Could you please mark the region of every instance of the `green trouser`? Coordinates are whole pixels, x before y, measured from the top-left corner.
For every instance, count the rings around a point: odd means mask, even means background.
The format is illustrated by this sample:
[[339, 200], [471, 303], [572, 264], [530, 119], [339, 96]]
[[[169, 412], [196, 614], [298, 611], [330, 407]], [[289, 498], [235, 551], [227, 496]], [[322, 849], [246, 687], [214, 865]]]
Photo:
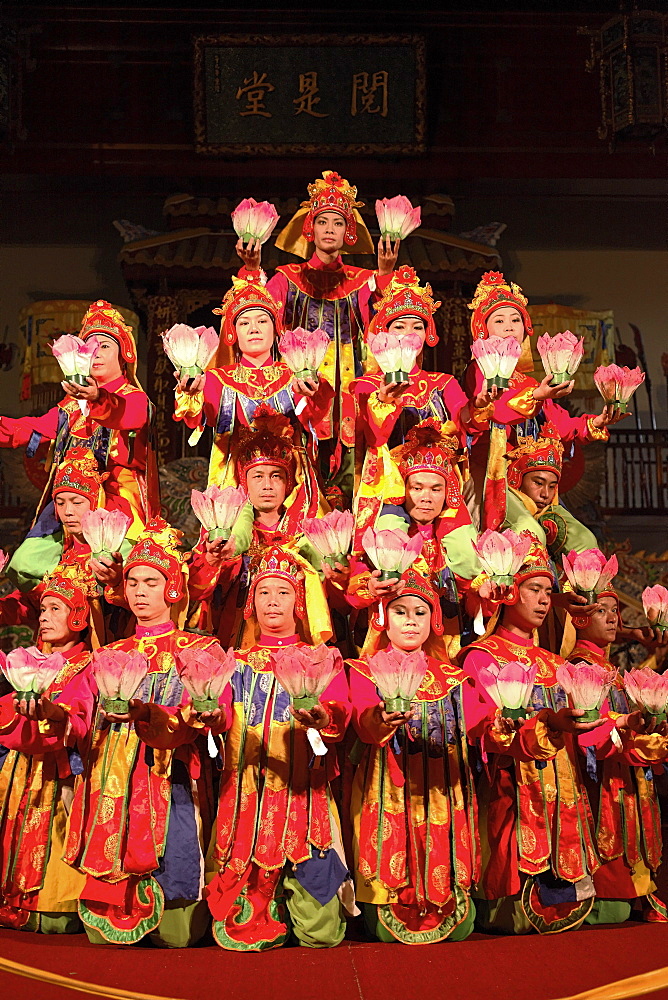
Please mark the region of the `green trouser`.
[[621, 899], [597, 899], [594, 903], [592, 909], [584, 921], [584, 923], [590, 925], [623, 923], [630, 918], [632, 907], [630, 901]]
[[27, 931], [38, 932], [45, 934], [71, 934], [80, 933], [82, 929], [82, 924], [76, 911], [68, 912], [53, 912], [33, 911], [23, 929]]
[[337, 894], [325, 905], [320, 904], [298, 881], [287, 869], [282, 880], [293, 932], [302, 946], [313, 948], [335, 947], [344, 939], [346, 925], [343, 917], [341, 904]]
[[41, 537], [30, 537], [25, 539], [15, 551], [6, 569], [6, 574], [21, 592], [33, 590], [41, 581], [46, 573], [51, 572], [59, 564], [63, 550], [63, 533], [61, 529], [54, 534]]
[[[370, 935], [383, 943], [402, 943], [400, 939], [394, 936], [381, 922], [378, 918], [378, 906], [371, 903], [362, 903], [365, 925]], [[457, 942], [465, 940], [473, 931], [476, 913], [476, 906], [473, 899], [469, 899], [469, 912], [466, 917], [443, 942]]]
[[[184, 948], [192, 946], [203, 937], [209, 927], [209, 912], [205, 902], [201, 901], [185, 904], [181, 901], [176, 900], [165, 903], [165, 907], [157, 928], [148, 935], [154, 945], [161, 948]], [[121, 941], [109, 942], [95, 929], [85, 925], [85, 930], [90, 943], [97, 944], [124, 943]]]

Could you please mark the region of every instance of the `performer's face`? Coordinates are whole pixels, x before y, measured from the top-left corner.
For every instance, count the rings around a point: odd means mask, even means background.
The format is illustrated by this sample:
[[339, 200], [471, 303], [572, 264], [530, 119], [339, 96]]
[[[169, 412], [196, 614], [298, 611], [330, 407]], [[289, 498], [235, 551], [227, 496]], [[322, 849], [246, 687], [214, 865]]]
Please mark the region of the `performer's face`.
[[170, 607], [165, 598], [165, 594], [167, 582], [166, 577], [158, 570], [146, 565], [139, 565], [131, 568], [128, 572], [125, 583], [125, 594], [128, 605], [138, 622], [155, 624], [169, 620]]
[[602, 647], [607, 645], [615, 640], [618, 624], [618, 604], [616, 598], [609, 596], [603, 596], [598, 598], [597, 602], [601, 607], [592, 613], [589, 619], [589, 624], [583, 628], [577, 628], [577, 634], [578, 638], [584, 639]]
[[441, 476], [433, 473], [420, 472], [409, 475], [406, 482], [406, 490], [405, 507], [407, 512], [414, 521], [419, 524], [431, 524], [442, 511], [445, 505], [445, 481]]
[[274, 323], [272, 318], [266, 310], [258, 308], [245, 311], [236, 319], [235, 326], [239, 350], [243, 356], [261, 363], [270, 355], [274, 339]]
[[81, 494], [69, 491], [58, 492], [54, 500], [54, 504], [57, 517], [71, 535], [81, 537], [82, 532], [81, 525], [81, 519], [86, 512], [91, 509], [89, 501]]
[[346, 229], [346, 220], [340, 213], [332, 211], [319, 213], [314, 222], [314, 242], [317, 249], [329, 254], [334, 254], [343, 248]]
[[537, 506], [538, 510], [542, 510], [553, 502], [559, 480], [555, 473], [545, 470], [526, 473], [523, 477], [521, 484], [521, 492], [528, 496]]
[[431, 609], [428, 603], [416, 596], [407, 596], [398, 598], [389, 605], [387, 611], [388, 618], [387, 633], [388, 639], [395, 648], [406, 651], [412, 651], [420, 649], [428, 639], [431, 628]]
[[421, 337], [423, 344], [426, 336], [426, 330], [424, 321], [416, 317], [407, 316], [397, 318], [390, 323], [388, 327], [388, 331], [399, 337], [403, 335], [411, 333]]
[[503, 306], [494, 310], [486, 322], [486, 326], [489, 336], [494, 336], [502, 338], [513, 337], [521, 344], [525, 335], [523, 318], [519, 310], [511, 306]]
[[263, 578], [256, 587], [254, 601], [256, 617], [262, 633], [279, 637], [293, 635], [296, 627], [294, 613], [296, 594], [294, 587], [287, 581], [279, 577], [270, 577]]
[[255, 510], [261, 513], [272, 513], [279, 510], [285, 500], [287, 489], [287, 476], [285, 470], [275, 465], [259, 465], [251, 469], [247, 474], [247, 490], [249, 499]]
[[40, 601], [39, 630], [39, 637], [42, 642], [61, 644], [75, 638], [79, 638], [76, 634], [71, 632], [67, 621], [70, 609], [64, 601], [57, 597], [49, 595]]
[[105, 384], [118, 378], [122, 375], [119, 352], [119, 344], [111, 338], [97, 333], [98, 345], [91, 367], [91, 375], [101, 384]]
[[553, 585], [551, 580], [545, 576], [536, 576], [522, 582], [519, 587], [519, 598], [515, 605], [505, 606], [503, 610], [503, 624], [514, 626], [529, 634], [536, 628], [541, 626], [550, 608]]

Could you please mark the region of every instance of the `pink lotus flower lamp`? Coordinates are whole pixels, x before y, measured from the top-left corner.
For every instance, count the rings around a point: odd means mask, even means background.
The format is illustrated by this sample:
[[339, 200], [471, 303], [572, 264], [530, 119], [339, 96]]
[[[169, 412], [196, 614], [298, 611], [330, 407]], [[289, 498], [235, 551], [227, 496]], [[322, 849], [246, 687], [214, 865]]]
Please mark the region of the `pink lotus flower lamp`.
[[106, 647], [97, 650], [93, 653], [92, 672], [100, 692], [105, 712], [115, 714], [126, 714], [129, 710], [129, 702], [133, 699], [148, 673], [148, 661], [145, 655], [137, 650], [130, 652]]
[[273, 231], [279, 219], [279, 215], [273, 204], [266, 201], [258, 202], [252, 198], [242, 200], [231, 214], [232, 223], [237, 236], [241, 238], [244, 243], [257, 240], [262, 244], [266, 242]]
[[590, 604], [595, 603], [598, 595], [609, 588], [618, 571], [618, 562], [614, 553], [608, 560], [599, 549], [589, 549], [579, 553], [573, 550], [562, 556], [563, 567], [567, 578], [574, 590], [580, 595], [585, 597]]
[[316, 381], [318, 370], [324, 360], [330, 341], [328, 334], [320, 328], [310, 331], [299, 327], [292, 330], [285, 330], [279, 341], [279, 350], [284, 361], [294, 373], [297, 379]]
[[201, 326], [193, 328], [185, 324], [177, 324], [161, 335], [165, 352], [174, 366], [178, 370], [180, 379], [186, 378], [190, 379], [202, 374], [217, 351], [220, 338], [213, 328]]
[[222, 490], [214, 485], [210, 485], [205, 491], [191, 490], [191, 503], [194, 513], [208, 532], [208, 537], [210, 541], [229, 538], [236, 519], [247, 500], [247, 496], [243, 488], [227, 487]]
[[490, 697], [502, 712], [503, 717], [516, 720], [526, 715], [531, 698], [537, 670], [537, 665], [530, 666], [517, 661], [511, 661], [501, 665], [494, 665], [481, 669], [478, 673], [478, 679]]
[[311, 543], [316, 547], [325, 562], [333, 568], [337, 562], [347, 566], [347, 558], [351, 544], [354, 521], [351, 511], [338, 511], [334, 510], [319, 518], [309, 518], [302, 521], [302, 530]]
[[612, 405], [624, 413], [628, 411], [628, 403], [639, 386], [645, 379], [645, 373], [638, 367], [631, 369], [613, 364], [606, 366], [599, 366], [594, 373], [594, 381], [606, 404]]
[[193, 706], [197, 712], [213, 712], [219, 705], [220, 696], [236, 670], [236, 661], [233, 649], [224, 650], [217, 644], [206, 649], [185, 648], [176, 654], [177, 670], [180, 679], [191, 698]]
[[577, 370], [582, 360], [584, 349], [584, 338], [577, 338], [571, 331], [567, 330], [552, 337], [547, 333], [538, 338], [537, 347], [546, 374], [551, 376], [551, 385], [555, 386], [570, 381]]
[[384, 374], [386, 384], [404, 382], [408, 381], [410, 373], [415, 366], [417, 357], [423, 346], [423, 339], [415, 333], [397, 334], [381, 331], [368, 337], [368, 345], [370, 350]]
[[407, 197], [399, 195], [389, 199], [377, 199], [375, 207], [382, 238], [389, 237], [392, 241], [405, 239], [412, 232], [421, 225], [421, 207], [414, 208]]
[[376, 530], [369, 527], [365, 531], [362, 537], [362, 545], [374, 565], [380, 572], [380, 581], [398, 580], [407, 570], [421, 553], [423, 541], [422, 537], [419, 533], [411, 537], [405, 532], [399, 529], [390, 529]]
[[597, 664], [590, 664], [584, 661], [572, 664], [568, 663], [557, 668], [557, 680], [567, 695], [572, 708], [584, 711], [584, 715], [578, 717], [577, 722], [589, 722], [596, 721], [600, 716], [600, 708], [615, 679], [615, 670], [609, 671]]
[[343, 667], [342, 657], [337, 649], [321, 644], [313, 648], [292, 646], [286, 647], [273, 651], [271, 657], [272, 668], [278, 682], [290, 696], [295, 709], [304, 709], [310, 712], [318, 702], [320, 697]]
[[666, 721], [668, 700], [668, 675], [660, 674], [648, 667], [631, 669], [624, 674], [624, 686], [627, 694], [636, 708], [642, 712], [647, 721], [653, 719], [658, 723]]
[[19, 701], [27, 701], [39, 699], [49, 688], [53, 683], [65, 664], [65, 659], [60, 652], [45, 654], [36, 647], [23, 648], [19, 647], [9, 652], [0, 667], [13, 689]]
[[510, 529], [503, 531], [495, 531], [487, 528], [479, 537], [477, 541], [472, 543], [482, 566], [494, 582], [503, 585], [513, 585], [515, 574], [519, 572], [532, 546], [532, 536], [523, 534], [518, 534]]
[[486, 384], [488, 389], [495, 387], [506, 389], [514, 372], [521, 353], [521, 346], [514, 337], [501, 338], [497, 337], [474, 340], [471, 348], [473, 356], [486, 379]]
[[374, 680], [385, 705], [386, 712], [408, 712], [427, 671], [427, 660], [422, 650], [405, 651], [391, 647], [380, 651], [369, 658], [369, 666]]
[[51, 350], [61, 369], [65, 380], [78, 385], [87, 386], [92, 363], [100, 342], [96, 336], [89, 337], [85, 341], [78, 337], [68, 334], [63, 334], [51, 346]]
[[648, 620], [653, 627], [665, 632], [668, 628], [668, 589], [661, 585], [654, 586], [645, 588], [642, 594], [643, 609]]
[[125, 538], [132, 521], [130, 517], [119, 510], [108, 510], [104, 508], [99, 508], [85, 512], [81, 519], [82, 532], [91, 549], [93, 557], [98, 560], [102, 557], [111, 558], [112, 554], [118, 551]]

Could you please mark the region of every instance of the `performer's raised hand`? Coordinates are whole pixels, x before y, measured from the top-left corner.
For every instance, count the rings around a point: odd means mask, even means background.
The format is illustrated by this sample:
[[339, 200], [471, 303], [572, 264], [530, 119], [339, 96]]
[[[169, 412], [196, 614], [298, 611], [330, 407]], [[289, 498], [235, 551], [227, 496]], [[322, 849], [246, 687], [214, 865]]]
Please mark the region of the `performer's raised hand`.
[[227, 540], [220, 538], [213, 541], [206, 540], [204, 548], [204, 558], [208, 565], [215, 567], [220, 565], [225, 561], [235, 558], [236, 541], [233, 535]]
[[381, 600], [391, 596], [398, 597], [403, 591], [405, 584], [405, 580], [390, 580], [380, 581], [381, 570], [374, 570], [371, 574], [368, 583], [368, 588], [371, 595], [375, 600]]
[[382, 276], [391, 274], [396, 265], [400, 243], [399, 238], [393, 242], [388, 235], [379, 239], [378, 248], [378, 274]]
[[382, 700], [374, 707], [373, 711], [376, 721], [392, 728], [396, 730], [410, 721], [412, 714], [410, 710], [402, 713], [398, 711], [388, 713], [385, 709], [385, 704]]
[[575, 380], [568, 381], [555, 386], [551, 386], [551, 375], [546, 375], [539, 385], [533, 391], [533, 398], [538, 401], [542, 401], [548, 399], [558, 399], [569, 395], [572, 391], [575, 385]]
[[179, 373], [174, 372], [177, 384], [175, 388], [189, 395], [194, 395], [198, 392], [203, 390], [206, 377], [204, 373], [193, 378], [186, 376], [180, 379]]
[[554, 731], [563, 732], [567, 732], [575, 734], [584, 733], [596, 728], [607, 721], [605, 717], [589, 722], [580, 722], [579, 718], [585, 714], [584, 710], [565, 707], [556, 712], [550, 709], [543, 710], [547, 715], [547, 726]]
[[501, 394], [501, 390], [498, 386], [494, 386], [490, 389], [484, 389], [479, 392], [475, 398], [473, 404], [476, 409], [484, 409], [495, 401]]
[[330, 716], [326, 709], [320, 703], [316, 703], [310, 711], [303, 709], [295, 709], [291, 704], [290, 711], [295, 719], [307, 728], [313, 728], [320, 731], [330, 724]]
[[100, 393], [99, 387], [95, 378], [91, 376], [87, 376], [87, 385], [82, 386], [76, 383], [65, 380], [61, 382], [61, 386], [67, 395], [78, 400], [82, 400], [90, 403], [95, 402], [99, 399]]
[[255, 271], [260, 270], [261, 258], [261, 243], [259, 239], [251, 240], [245, 245], [241, 236], [236, 243], [236, 249], [239, 256], [248, 270]]
[[572, 591], [563, 591], [565, 592], [553, 593], [551, 596], [552, 605], [566, 610], [573, 616], [589, 616], [602, 607], [598, 603], [588, 604], [585, 597]]
[[129, 701], [129, 711], [126, 713], [109, 713], [104, 711], [104, 709], [100, 709], [103, 718], [113, 723], [130, 723], [139, 721], [146, 722], [150, 722], [150, 709], [148, 705], [144, 703], [139, 699], [133, 699]]
[[349, 565], [345, 565], [340, 562], [336, 562], [334, 567], [323, 561], [322, 566], [323, 574], [327, 580], [339, 586], [344, 592], [347, 588], [350, 576], [350, 569]]
[[618, 407], [611, 403], [606, 403], [603, 408], [602, 412], [593, 418], [591, 422], [593, 426], [600, 429], [616, 423], [628, 416], [628, 412], [622, 412]]
[[98, 583], [103, 586], [118, 587], [122, 582], [122, 578], [123, 558], [120, 552], [113, 552], [110, 557], [102, 556], [99, 560], [92, 557], [89, 560], [89, 565]]
[[489, 579], [482, 583], [478, 591], [479, 596], [496, 604], [501, 603], [506, 596], [509, 595], [513, 588], [513, 584], [502, 584]]
[[34, 699], [19, 699], [14, 695], [13, 702], [14, 708], [17, 714], [24, 718], [36, 721], [49, 720], [53, 722], [65, 722], [67, 717], [65, 711], [60, 705], [53, 703], [46, 695], [42, 695]]
[[495, 733], [504, 736], [512, 735], [525, 719], [520, 719], [514, 720], [503, 716], [501, 709], [497, 709], [492, 723], [492, 727]]
[[312, 398], [316, 393], [318, 389], [318, 381], [317, 380], [294, 379], [291, 385], [292, 391], [307, 397]]
[[379, 399], [385, 403], [397, 402], [407, 390], [411, 383], [411, 379], [400, 382], [393, 382], [386, 384], [383, 383], [377, 390]]

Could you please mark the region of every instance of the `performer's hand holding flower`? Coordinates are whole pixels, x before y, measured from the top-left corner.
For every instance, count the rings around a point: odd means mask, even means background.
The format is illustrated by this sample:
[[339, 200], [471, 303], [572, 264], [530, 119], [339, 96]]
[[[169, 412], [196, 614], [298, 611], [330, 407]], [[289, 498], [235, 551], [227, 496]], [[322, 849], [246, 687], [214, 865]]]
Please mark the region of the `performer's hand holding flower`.
[[177, 384], [176, 389], [190, 395], [194, 395], [203, 390], [206, 377], [204, 373], [193, 378], [186, 376], [180, 378], [178, 372], [174, 372]]
[[550, 709], [543, 710], [547, 715], [547, 726], [554, 731], [561, 732], [567, 732], [577, 734], [587, 732], [595, 728], [606, 721], [605, 717], [601, 717], [591, 722], [580, 722], [579, 718], [585, 714], [584, 710], [565, 707], [556, 712]]
[[293, 382], [291, 387], [293, 391], [307, 397], [312, 398], [316, 393], [318, 389], [318, 382], [305, 379], [300, 379], [296, 378]]
[[66, 395], [79, 400], [83, 400], [89, 403], [97, 402], [100, 395], [100, 390], [97, 382], [95, 378], [91, 376], [87, 376], [87, 385], [80, 385], [76, 383], [65, 380], [60, 383]]
[[98, 559], [91, 557], [89, 561], [89, 565], [98, 583], [104, 586], [116, 587], [120, 585], [122, 581], [123, 558], [120, 552], [112, 552], [111, 557], [102, 556]]
[[555, 386], [551, 385], [552, 375], [548, 374], [534, 390], [532, 394], [534, 399], [538, 401], [543, 401], [547, 399], [558, 399], [570, 394], [575, 386], [575, 380], [571, 380], [567, 382], [559, 384]]
[[108, 713], [101, 709], [102, 716], [110, 722], [115, 723], [150, 722], [150, 709], [148, 705], [144, 703], [139, 699], [131, 699], [129, 702], [129, 711], [126, 713]]
[[330, 723], [330, 717], [328, 712], [320, 703], [316, 703], [310, 711], [305, 709], [295, 709], [291, 704], [290, 711], [295, 719], [307, 728], [313, 728], [317, 730], [321, 730], [327, 727]]
[[37, 721], [48, 720], [55, 723], [64, 722], [67, 716], [65, 711], [61, 706], [50, 701], [47, 696], [42, 694], [41, 697], [19, 700], [15, 695], [13, 699], [14, 708], [17, 714], [24, 718]]
[[251, 240], [245, 245], [241, 236], [236, 243], [236, 249], [239, 256], [248, 270], [257, 272], [260, 268], [262, 243], [259, 239]]
[[387, 384], [382, 384], [377, 390], [379, 399], [384, 403], [389, 403], [398, 401], [401, 397], [408, 389], [411, 383], [410, 378], [406, 381], [398, 382], [391, 382]]
[[371, 574], [368, 581], [368, 588], [371, 595], [375, 600], [381, 600], [385, 598], [389, 595], [399, 596], [404, 588], [405, 584], [403, 580], [388, 580], [380, 581], [381, 570], [374, 570]]
[[603, 408], [602, 412], [593, 418], [591, 422], [593, 426], [600, 429], [616, 423], [625, 418], [629, 412], [622, 412], [620, 408], [610, 403], [606, 403]]
[[374, 707], [374, 714], [376, 721], [392, 728], [396, 730], [401, 726], [409, 722], [412, 714], [410, 710], [405, 712], [396, 711], [388, 713], [385, 709], [385, 702], [381, 701]]
[[378, 248], [378, 274], [382, 276], [391, 274], [395, 268], [401, 240], [397, 239], [393, 242], [388, 235], [379, 239]]

